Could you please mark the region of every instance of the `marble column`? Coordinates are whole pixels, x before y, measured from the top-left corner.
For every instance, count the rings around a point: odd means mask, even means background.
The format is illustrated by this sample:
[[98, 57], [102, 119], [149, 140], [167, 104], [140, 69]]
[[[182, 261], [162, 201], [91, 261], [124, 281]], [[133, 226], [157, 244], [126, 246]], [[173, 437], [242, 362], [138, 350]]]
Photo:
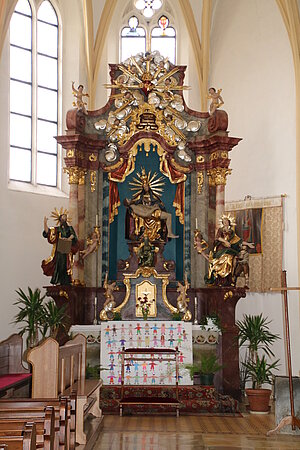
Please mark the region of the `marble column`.
[[[83, 172], [79, 178], [78, 191], [78, 237], [80, 245], [80, 249], [85, 249], [85, 239], [86, 235], [85, 224], [85, 175]], [[77, 259], [78, 277], [80, 284], [84, 285], [84, 268], [83, 261], [78, 258]]]
[[207, 177], [205, 170], [197, 173], [192, 173], [191, 186], [192, 184], [191, 199], [191, 287], [201, 287], [205, 286], [204, 280], [204, 276], [207, 271], [207, 264], [205, 258], [197, 252], [197, 251], [194, 247], [194, 234], [196, 228], [200, 230], [207, 241], [208, 237], [209, 215], [209, 193]]
[[[72, 219], [72, 225], [78, 237], [78, 183], [72, 182], [74, 183], [70, 183], [69, 204], [69, 209], [70, 215]], [[75, 284], [77, 284], [79, 279], [78, 272], [79, 254], [78, 252], [74, 255], [73, 266], [73, 273], [72, 277]]]
[[224, 213], [225, 209], [225, 185], [221, 184], [220, 184], [216, 186], [216, 229], [219, 228], [219, 220]]

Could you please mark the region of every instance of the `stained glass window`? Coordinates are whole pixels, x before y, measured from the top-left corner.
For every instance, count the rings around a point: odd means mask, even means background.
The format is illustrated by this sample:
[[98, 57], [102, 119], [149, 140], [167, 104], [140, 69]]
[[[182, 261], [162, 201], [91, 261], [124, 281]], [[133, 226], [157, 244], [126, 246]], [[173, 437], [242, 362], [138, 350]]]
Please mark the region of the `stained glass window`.
[[169, 25], [169, 19], [164, 15], [159, 18], [158, 22], [158, 26], [153, 28], [151, 34], [151, 51], [157, 50], [164, 56], [168, 57], [170, 62], [175, 64], [176, 56], [176, 33], [174, 28]]
[[128, 21], [128, 27], [124, 27], [121, 32], [121, 61], [124, 61], [131, 56], [136, 54], [140, 52], [145, 53], [146, 49], [146, 34], [144, 28], [138, 26], [139, 22], [136, 16], [131, 16]]

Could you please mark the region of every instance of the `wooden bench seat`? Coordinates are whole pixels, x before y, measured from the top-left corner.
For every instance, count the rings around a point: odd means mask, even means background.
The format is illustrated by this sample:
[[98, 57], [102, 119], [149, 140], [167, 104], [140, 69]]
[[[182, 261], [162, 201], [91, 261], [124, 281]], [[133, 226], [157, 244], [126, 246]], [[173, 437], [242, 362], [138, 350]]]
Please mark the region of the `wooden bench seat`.
[[[45, 410], [44, 417], [34, 417], [30, 419], [30, 423], [34, 422], [36, 427], [36, 448], [40, 448], [46, 450], [56, 450], [59, 448], [58, 443], [56, 445], [55, 438], [55, 413], [53, 407], [46, 407]], [[8, 418], [7, 416], [4, 418], [0, 418], [0, 437], [9, 436], [22, 436], [28, 424], [27, 419], [17, 418]], [[57, 433], [60, 432], [58, 428]]]
[[30, 350], [27, 356], [27, 360], [32, 366], [32, 398], [40, 398], [57, 397], [60, 395], [70, 395], [72, 391], [76, 391], [76, 442], [79, 444], [86, 444], [87, 439], [84, 429], [84, 422], [88, 414], [92, 414], [96, 417], [102, 417], [102, 413], [99, 407], [100, 391], [102, 384], [102, 380], [85, 380], [86, 362], [86, 336], [79, 334], [73, 339], [67, 342], [64, 346], [60, 346], [54, 339], [48, 338], [37, 347]]
[[[73, 394], [72, 398], [65, 397], [58, 399], [14, 399], [0, 400], [0, 420], [10, 419], [15, 419], [20, 421], [35, 421], [39, 422], [45, 418], [45, 411], [52, 408], [54, 412], [54, 424], [55, 438], [54, 445], [57, 450], [69, 449], [73, 450], [75, 447], [76, 425], [75, 417], [76, 399]], [[52, 426], [50, 422], [47, 422], [47, 426], [51, 428]]]
[[0, 436], [0, 448], [5, 448], [8, 450], [36, 450], [36, 427], [35, 423], [27, 423], [24, 428], [23, 434], [18, 436]]
[[17, 391], [20, 396], [29, 396], [29, 389], [31, 378], [30, 370], [25, 368], [22, 363], [23, 347], [23, 341], [21, 336], [17, 334], [13, 334], [7, 339], [1, 342], [0, 343], [0, 397], [13, 397]]

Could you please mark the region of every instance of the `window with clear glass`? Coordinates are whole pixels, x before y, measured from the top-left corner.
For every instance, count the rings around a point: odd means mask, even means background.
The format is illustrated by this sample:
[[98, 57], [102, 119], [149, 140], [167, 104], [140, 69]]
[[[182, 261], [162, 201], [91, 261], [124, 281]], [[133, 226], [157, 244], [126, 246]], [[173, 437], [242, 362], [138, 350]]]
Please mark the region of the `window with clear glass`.
[[37, 118], [37, 183], [47, 185], [56, 186], [57, 182], [57, 144], [54, 138], [57, 134], [58, 113], [57, 109], [58, 105], [58, 20], [55, 11], [49, 1], [44, 1], [41, 5], [38, 11], [37, 22]]
[[145, 53], [146, 49], [146, 34], [144, 28], [137, 26], [140, 24], [136, 16], [131, 16], [128, 22], [128, 27], [123, 27], [121, 34], [121, 61], [125, 61], [127, 59], [131, 56], [135, 55], [140, 52]]
[[[58, 20], [57, 15], [50, 1], [44, 0], [40, 5], [35, 20], [29, 0], [19, 0], [12, 16], [10, 24], [10, 179], [20, 181], [51, 186], [57, 186], [57, 171], [58, 167], [57, 144], [54, 136], [58, 135]], [[36, 39], [33, 53], [33, 41], [36, 35]]]
[[175, 64], [176, 54], [176, 33], [174, 28], [169, 26], [169, 19], [164, 15], [159, 18], [158, 22], [158, 26], [153, 28], [151, 34], [151, 51], [158, 50], [163, 56], [168, 57], [171, 63]]
[[10, 26], [10, 179], [30, 182], [32, 174], [32, 67], [32, 11], [28, 0], [19, 0], [11, 19]]

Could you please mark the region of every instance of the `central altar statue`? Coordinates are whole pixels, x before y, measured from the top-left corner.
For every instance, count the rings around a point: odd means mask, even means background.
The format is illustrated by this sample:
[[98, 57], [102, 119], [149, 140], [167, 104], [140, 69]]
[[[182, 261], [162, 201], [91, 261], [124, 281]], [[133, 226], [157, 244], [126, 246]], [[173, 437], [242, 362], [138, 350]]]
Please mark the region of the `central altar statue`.
[[[164, 220], [166, 222], [167, 232], [167, 238], [179, 238], [172, 233], [172, 217], [170, 213], [166, 212], [164, 204], [161, 199], [162, 186], [165, 184], [161, 181], [163, 177], [156, 178], [156, 172], [151, 178], [151, 171], [147, 174], [143, 167], [140, 175], [139, 172], [134, 180], [131, 184], [135, 187], [131, 189], [137, 191], [131, 200], [125, 199], [123, 204], [128, 207], [134, 220], [134, 232], [136, 237], [140, 237], [142, 234], [147, 235], [150, 241], [158, 239], [165, 240]], [[131, 234], [127, 232], [126, 237], [130, 238]]]

